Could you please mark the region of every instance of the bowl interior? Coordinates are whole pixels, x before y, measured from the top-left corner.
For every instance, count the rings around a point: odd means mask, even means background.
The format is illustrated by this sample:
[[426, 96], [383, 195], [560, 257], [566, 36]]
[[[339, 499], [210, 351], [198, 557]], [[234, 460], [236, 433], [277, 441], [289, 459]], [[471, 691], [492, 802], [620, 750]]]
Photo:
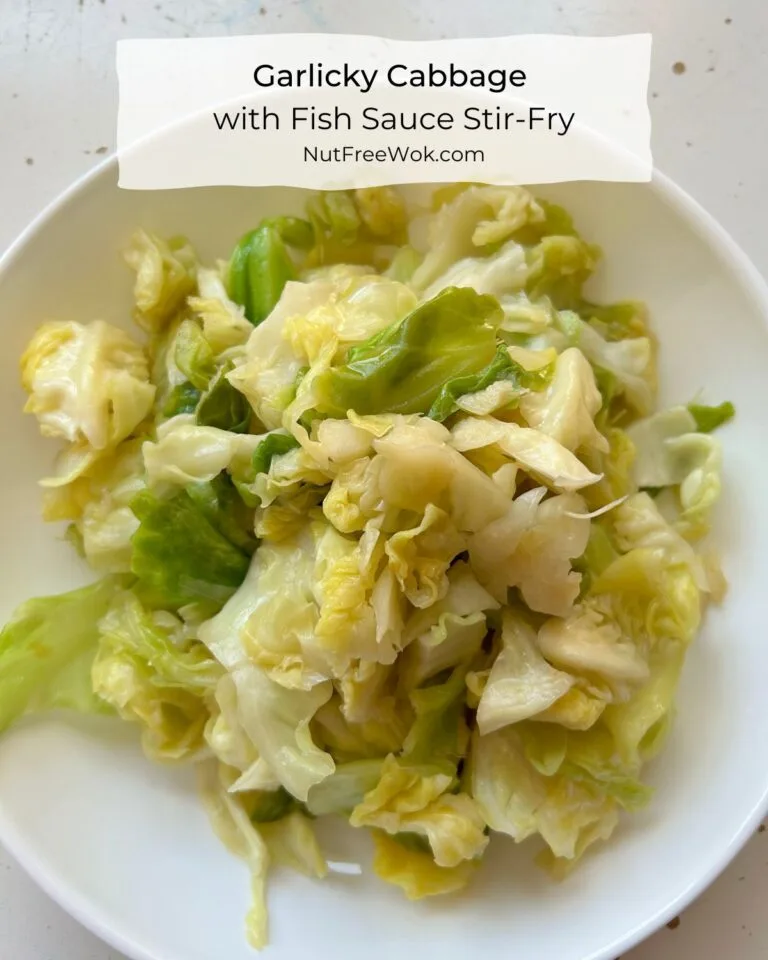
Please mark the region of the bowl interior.
[[[763, 411], [768, 409], [768, 304], [752, 274], [711, 223], [666, 186], [577, 183], [539, 191], [569, 206], [582, 233], [602, 244], [606, 257], [590, 292], [597, 298], [635, 297], [647, 301], [661, 343], [660, 370], [663, 402], [686, 401], [702, 390], [708, 402], [732, 399], [739, 414], [722, 434], [725, 451], [724, 488], [715, 534], [731, 587], [725, 605], [710, 611], [685, 668], [676, 727], [667, 749], [649, 772], [658, 794], [648, 811], [628, 819], [610, 842], [562, 884], [554, 884], [533, 865], [531, 849], [496, 838], [471, 890], [457, 898], [411, 903], [370, 874], [368, 839], [339, 824], [326, 824], [321, 833], [329, 857], [363, 862], [363, 877], [336, 877], [320, 883], [276, 870], [269, 885], [272, 957], [303, 957], [310, 943], [315, 960], [392, 957], [398, 948], [442, 960], [463, 960], [470, 945], [481, 945], [486, 955], [551, 960], [609, 960], [673, 915], [725, 865], [755, 825], [768, 793], [768, 752], [763, 703], [768, 654], [762, 627], [766, 604], [768, 504], [761, 485]], [[196, 794], [191, 771], [153, 766], [142, 757], [134, 730], [122, 724], [54, 718], [25, 724], [0, 742], [0, 836], [46, 889], [80, 920], [137, 960], [252, 960], [242, 932], [248, 897], [248, 872], [214, 838]], [[225, 188], [137, 193], [117, 189], [115, 167], [107, 166], [54, 211], [0, 268], [0, 311], [4, 320], [0, 402], [5, 494], [0, 502], [0, 532], [7, 560], [0, 584], [0, 614], [4, 617], [25, 597], [70, 589], [88, 575], [57, 528], [41, 523], [38, 480], [50, 466], [54, 446], [39, 437], [33, 418], [22, 416], [23, 395], [18, 383], [18, 357], [35, 326], [46, 319], [129, 321], [131, 277], [119, 254], [138, 224], [163, 234], [185, 233], [206, 261], [227, 254], [236, 238], [263, 215], [293, 209], [301, 201], [297, 191]]]

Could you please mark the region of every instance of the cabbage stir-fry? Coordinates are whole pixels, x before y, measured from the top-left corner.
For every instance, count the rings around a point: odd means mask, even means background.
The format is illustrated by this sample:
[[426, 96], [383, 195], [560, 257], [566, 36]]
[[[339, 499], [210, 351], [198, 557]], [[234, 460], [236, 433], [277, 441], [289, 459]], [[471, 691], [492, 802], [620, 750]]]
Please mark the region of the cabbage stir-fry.
[[582, 292], [601, 252], [579, 236], [565, 211], [516, 187], [461, 186], [426, 195], [382, 188], [313, 196], [304, 217], [266, 219], [238, 242], [228, 261], [204, 267], [189, 242], [137, 232], [125, 258], [136, 273], [133, 334], [103, 323], [47, 322], [37, 331], [21, 360], [23, 383], [43, 434], [64, 442], [51, 476], [43, 480], [45, 519], [66, 522], [68, 539], [102, 579], [77, 591], [23, 603], [0, 636], [0, 728], [29, 712], [61, 707], [116, 715], [136, 725], [149, 758], [199, 763], [204, 794], [218, 833], [253, 869], [253, 903], [247, 927], [254, 946], [266, 943], [265, 881], [273, 865], [287, 865], [316, 877], [351, 865], [327, 863], [314, 832], [314, 819], [335, 814], [372, 834], [376, 874], [414, 898], [454, 891], [468, 884], [494, 833], [543, 840], [540, 860], [559, 876], [652, 795], [641, 773], [665, 741], [682, 664], [708, 602], [721, 599], [726, 584], [712, 549], [699, 547], [720, 491], [721, 450], [711, 431], [734, 415], [729, 403], [655, 409], [655, 344], [640, 303], [594, 304]]

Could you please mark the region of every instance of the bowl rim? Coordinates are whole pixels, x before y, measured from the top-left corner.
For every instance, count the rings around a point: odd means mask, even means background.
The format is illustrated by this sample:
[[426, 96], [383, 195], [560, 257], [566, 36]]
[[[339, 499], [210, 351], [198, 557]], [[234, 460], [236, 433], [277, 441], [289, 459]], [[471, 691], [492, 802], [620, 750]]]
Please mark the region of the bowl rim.
[[[69, 887], [67, 883], [51, 876], [43, 858], [24, 834], [17, 829], [6, 815], [0, 797], [0, 842], [38, 887], [69, 915], [109, 946], [123, 953], [132, 960], [180, 960], [172, 955], [148, 949], [111, 925], [110, 919], [86, 897]], [[653, 191], [723, 259], [768, 325], [768, 284], [751, 260], [729, 233], [703, 206], [668, 176], [654, 167], [651, 180], [643, 184]], [[714, 856], [708, 869], [696, 880], [680, 891], [672, 901], [618, 938], [590, 956], [588, 960], [611, 960], [640, 944], [689, 906], [715, 881], [747, 843], [768, 813], [768, 776], [763, 791], [729, 842]], [[90, 186], [113, 171], [117, 189], [117, 153], [112, 153], [78, 178], [42, 208], [16, 238], [0, 255], [0, 280], [31, 241], [44, 230], [50, 220]], [[267, 190], [271, 187], [245, 188], [240, 189]], [[208, 191], [217, 187], [203, 187]]]

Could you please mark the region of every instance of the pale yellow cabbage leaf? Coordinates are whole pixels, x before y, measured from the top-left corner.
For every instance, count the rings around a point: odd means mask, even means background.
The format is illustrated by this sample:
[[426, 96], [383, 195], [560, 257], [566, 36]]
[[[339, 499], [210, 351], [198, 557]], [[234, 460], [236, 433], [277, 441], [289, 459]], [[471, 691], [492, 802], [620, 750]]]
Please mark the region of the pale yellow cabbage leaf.
[[49, 322], [39, 327], [21, 358], [22, 384], [30, 396], [24, 409], [38, 417], [42, 435], [63, 438], [84, 455], [77, 457], [79, 467], [57, 470], [60, 480], [67, 483], [85, 469], [102, 453], [113, 449], [139, 426], [151, 410], [156, 388], [150, 383], [147, 361], [142, 348], [120, 329], [98, 320], [85, 325], [74, 322]]

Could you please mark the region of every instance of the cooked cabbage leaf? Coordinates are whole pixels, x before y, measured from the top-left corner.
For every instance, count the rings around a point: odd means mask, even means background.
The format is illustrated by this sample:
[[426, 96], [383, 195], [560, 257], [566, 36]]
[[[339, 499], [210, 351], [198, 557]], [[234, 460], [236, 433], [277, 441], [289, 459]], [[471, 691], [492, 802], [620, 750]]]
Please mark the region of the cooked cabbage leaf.
[[586, 776], [570, 777], [566, 769], [548, 777], [539, 772], [526, 756], [525, 743], [515, 724], [485, 736], [473, 738], [471, 757], [471, 790], [484, 818], [491, 830], [506, 833], [519, 843], [538, 832], [555, 858], [569, 862], [579, 859], [593, 842], [610, 837], [618, 822], [617, 801], [593, 778]]
[[183, 305], [187, 296], [194, 292], [196, 282], [197, 260], [194, 249], [184, 237], [175, 237], [165, 241], [155, 235], [139, 229], [133, 236], [129, 247], [125, 254], [125, 260], [135, 272], [134, 297], [136, 305], [134, 317], [139, 326], [150, 332], [157, 332], [163, 328]]
[[313, 378], [301, 376], [321, 360], [328, 365], [340, 349], [365, 340], [388, 326], [401, 320], [416, 304], [416, 298], [406, 286], [383, 277], [370, 275], [369, 268], [342, 266], [319, 271], [304, 283], [288, 282], [275, 308], [264, 322], [252, 332], [243, 357], [236, 361], [236, 367], [228, 376], [231, 382], [245, 394], [261, 422], [270, 430], [283, 426], [283, 413], [297, 395], [297, 384], [306, 391]]
[[[40, 326], [21, 359], [22, 382], [29, 395], [24, 410], [37, 416], [43, 435], [63, 438], [85, 450], [86, 456], [78, 472], [82, 472], [103, 451], [112, 449], [135, 430], [151, 410], [156, 389], [149, 381], [148, 365], [142, 349], [125, 332], [102, 321], [94, 321], [87, 325], [71, 322], [50, 322]], [[68, 483], [75, 476], [71, 473], [62, 479]]]
[[92, 679], [94, 691], [124, 719], [141, 724], [143, 749], [150, 757], [163, 760], [183, 760], [204, 747], [204, 730], [209, 714], [205, 699], [214, 692], [222, 671], [219, 665], [201, 643], [180, 639], [181, 622], [172, 617], [153, 616], [129, 590], [117, 595], [99, 625], [100, 638], [98, 652], [93, 664]]
[[697, 539], [708, 531], [711, 511], [721, 492], [721, 478], [722, 450], [719, 440], [707, 434], [696, 432], [696, 420], [687, 407], [678, 406], [656, 414], [629, 427], [627, 433], [637, 451], [633, 471], [635, 481], [640, 488], [678, 487], [680, 506], [679, 528], [689, 539]]
[[375, 850], [373, 864], [374, 871], [381, 879], [400, 887], [410, 900], [417, 900], [429, 896], [452, 893], [465, 887], [473, 875], [477, 864], [472, 860], [464, 860], [454, 867], [447, 868], [438, 865], [430, 853], [407, 847], [395, 836], [389, 836], [384, 831], [373, 830]]
[[467, 409], [457, 401], [468, 394], [476, 394], [487, 389], [495, 384], [506, 384], [501, 405], [507, 405], [530, 390], [536, 391], [545, 388], [550, 372], [531, 372], [512, 359], [508, 350], [504, 345], [499, 345], [493, 360], [480, 372], [450, 379], [445, 382], [426, 415], [441, 422], [461, 407]]
[[500, 421], [491, 417], [469, 417], [456, 424], [452, 431], [452, 443], [458, 451], [465, 452], [497, 444], [501, 452], [535, 476], [543, 478], [557, 489], [565, 491], [577, 490], [598, 481], [600, 476], [592, 473], [573, 453], [551, 436], [538, 430]]
[[631, 410], [637, 415], [646, 416], [651, 410], [655, 399], [656, 379], [653, 343], [649, 336], [631, 336], [616, 340], [606, 339], [594, 325], [586, 322], [575, 312], [568, 310], [559, 313], [557, 323], [567, 336], [572, 345], [578, 347], [597, 371], [610, 374], [613, 379], [613, 392], [622, 396]]
[[155, 439], [146, 441], [142, 448], [149, 486], [162, 488], [165, 483], [185, 487], [188, 483], [210, 481], [225, 469], [241, 480], [249, 473], [253, 456], [261, 441], [261, 436], [236, 433], [211, 426], [203, 426], [196, 423], [193, 416], [181, 413], [158, 426]]
[[498, 304], [493, 298], [479, 295], [470, 289], [448, 288], [432, 299], [421, 304], [401, 322], [387, 328], [348, 352], [345, 364], [331, 369], [320, 375], [315, 383], [315, 407], [322, 414], [344, 417], [350, 408], [359, 414], [426, 412], [437, 398], [446, 381], [480, 372], [493, 360], [496, 351], [495, 328], [501, 316]]
[[525, 285], [526, 292], [533, 301], [546, 296], [558, 310], [571, 307], [579, 302], [583, 285], [593, 272], [600, 255], [600, 250], [597, 246], [587, 243], [577, 235], [549, 235], [542, 238], [537, 244], [526, 251], [528, 270]]
[[459, 560], [452, 565], [448, 572], [449, 588], [444, 599], [426, 608], [415, 611], [405, 623], [403, 637], [404, 650], [400, 662], [400, 682], [408, 689], [420, 686], [437, 674], [461, 665], [468, 666], [478, 653], [487, 631], [486, 612], [499, 608], [499, 602], [479, 583], [467, 561]]
[[521, 495], [511, 502], [504, 516], [490, 523], [469, 541], [470, 560], [479, 580], [498, 601], [506, 602], [508, 587], [518, 587], [526, 604], [534, 611], [562, 616], [568, 613], [580, 592], [580, 574], [572, 568], [572, 560], [581, 556], [586, 547], [589, 535], [589, 523], [583, 519], [583, 501], [575, 494], [564, 494], [543, 500], [544, 488], [536, 488]]
[[203, 333], [213, 352], [217, 356], [226, 350], [244, 345], [253, 330], [252, 326], [246, 318], [242, 307], [229, 298], [219, 271], [200, 267], [197, 272], [199, 297], [188, 297], [187, 305], [199, 319], [202, 324]]
[[608, 442], [595, 425], [594, 419], [601, 406], [601, 398], [591, 366], [582, 353], [577, 348], [568, 348], [558, 356], [551, 384], [541, 393], [529, 393], [521, 398], [520, 410], [528, 425], [551, 437], [568, 449], [575, 452], [582, 447], [591, 447], [604, 452], [610, 448]]
[[215, 763], [198, 765], [201, 793], [213, 829], [219, 838], [233, 854], [243, 859], [248, 866], [251, 874], [251, 902], [246, 918], [245, 928], [249, 943], [256, 949], [260, 949], [267, 944], [268, 924], [266, 901], [266, 881], [270, 860], [268, 847], [257, 828], [252, 824], [240, 799], [229, 791], [230, 784], [220, 765]]
[[693, 403], [688, 403], [688, 409], [694, 418], [697, 432], [708, 433], [731, 420], [735, 415], [735, 407], [729, 400], [716, 406], [710, 406]]
[[528, 223], [544, 221], [544, 210], [528, 191], [520, 187], [482, 186], [473, 185], [463, 190], [449, 202], [442, 205], [432, 217], [429, 224], [429, 245], [424, 260], [413, 275], [412, 282], [416, 289], [424, 290], [459, 260], [475, 255], [485, 247], [506, 240]]
[[210, 481], [197, 482], [186, 486], [186, 493], [215, 529], [234, 545], [250, 555], [256, 547], [256, 542], [253, 532], [253, 515], [240, 498], [230, 477], [225, 471]]
[[283, 787], [279, 786], [274, 790], [256, 789], [249, 791], [246, 798], [248, 814], [252, 822], [262, 824], [274, 822], [289, 814], [295, 806], [295, 801]]
[[307, 800], [307, 808], [312, 815], [319, 816], [330, 814], [349, 814], [378, 783], [382, 774], [383, 759], [367, 759], [338, 764], [331, 775], [310, 789]]
[[331, 695], [330, 682], [318, 683], [309, 690], [289, 689], [273, 681], [259, 668], [246, 663], [229, 669], [237, 685], [239, 712], [243, 727], [266, 762], [284, 787], [297, 799], [305, 801], [311, 787], [333, 773], [335, 765], [332, 757], [314, 744], [309, 729], [309, 722], [320, 707]]
[[0, 731], [5, 729], [25, 713], [56, 706], [64, 706], [92, 710], [100, 708], [97, 702], [83, 693], [83, 672], [88, 671], [97, 647], [99, 636], [98, 625], [119, 586], [119, 581], [113, 578], [104, 578], [91, 585], [62, 594], [28, 600], [16, 609], [0, 634]]
[[511, 610], [506, 610], [503, 619], [501, 651], [493, 663], [477, 709], [477, 724], [481, 734], [485, 735], [505, 726], [533, 717], [550, 707], [570, 690], [574, 683], [574, 678], [550, 665], [544, 658], [538, 648], [535, 630]]
[[214, 375], [216, 368], [213, 352], [199, 324], [190, 319], [184, 319], [180, 324], [176, 332], [174, 340], [174, 361], [177, 368], [192, 385], [200, 390], [205, 390]]
[[603, 717], [603, 722], [612, 735], [616, 751], [622, 762], [631, 767], [638, 767], [641, 763], [653, 758], [661, 748], [674, 716], [674, 700], [685, 654], [685, 644], [672, 643], [654, 648], [649, 657], [650, 676], [647, 682], [625, 702], [607, 705]]
[[53, 487], [45, 491], [43, 517], [49, 521], [69, 520], [73, 522], [71, 529], [78, 536], [82, 555], [95, 570], [111, 573], [129, 573], [131, 568], [132, 537], [138, 527], [138, 521], [130, 506], [133, 499], [146, 486], [141, 440], [131, 439], [123, 442], [111, 453], [102, 457], [81, 476], [66, 485]]
[[195, 413], [201, 397], [202, 392], [189, 381], [185, 381], [176, 385], [172, 388], [162, 408], [163, 416], [170, 418], [180, 414]]
[[384, 762], [380, 781], [353, 810], [349, 820], [352, 825], [377, 827], [390, 834], [413, 833], [426, 837], [431, 848], [435, 863], [442, 867], [455, 867], [463, 861], [477, 858], [487, 846], [488, 838], [485, 833], [483, 820], [473, 799], [465, 793], [447, 793], [454, 779], [447, 773], [426, 774], [417, 768], [409, 768], [390, 755]]
[[434, 683], [411, 691], [410, 700], [416, 717], [403, 744], [402, 756], [410, 763], [424, 763], [445, 760], [457, 763], [464, 755], [470, 734], [464, 716], [464, 703], [466, 695], [467, 664], [455, 668], [445, 683]]
[[269, 434], [260, 442], [253, 455], [252, 462], [255, 474], [269, 472], [273, 458], [284, 454], [299, 447], [298, 441], [291, 434], [274, 432]]
[[307, 203], [307, 213], [314, 231], [314, 245], [307, 259], [313, 264], [354, 263], [385, 266], [392, 257], [392, 243], [402, 243], [405, 238], [406, 210], [402, 199], [395, 188], [384, 186], [353, 190], [323, 191], [312, 197]]
[[422, 292], [424, 299], [431, 299], [447, 289], [454, 288], [472, 289], [479, 294], [490, 295], [499, 299], [511, 293], [519, 291], [524, 285], [528, 276], [528, 270], [524, 248], [514, 240], [510, 240], [497, 251], [483, 256], [463, 258], [452, 265]]
[[312, 230], [309, 222], [291, 217], [279, 217], [262, 221], [258, 227], [243, 236], [235, 247], [229, 264], [228, 281], [229, 294], [234, 302], [243, 306], [248, 320], [255, 326], [264, 321], [277, 303], [287, 282], [296, 278], [297, 270], [288, 248], [292, 246], [305, 249], [312, 244]]
[[251, 409], [245, 397], [229, 381], [226, 376], [230, 369], [230, 365], [224, 365], [216, 372], [199, 398], [199, 402], [195, 407], [197, 424], [208, 426], [236, 433], [247, 433], [252, 415]]
[[168, 499], [159, 499], [147, 490], [132, 499], [131, 508], [139, 521], [139, 527], [133, 535], [131, 569], [138, 579], [142, 596], [153, 605], [176, 607], [199, 600], [221, 605], [245, 579], [249, 563], [248, 553], [236, 546], [214, 526], [187, 492], [181, 492]]
[[296, 798], [305, 801], [311, 787], [333, 773], [334, 762], [331, 756], [317, 747], [310, 732], [310, 722], [318, 710], [331, 697], [332, 689], [329, 681], [317, 682], [308, 689], [290, 688], [275, 682], [265, 671], [250, 660], [242, 632], [252, 614], [257, 595], [255, 591], [262, 573], [260, 551], [256, 552], [246, 580], [218, 614], [199, 628], [199, 638], [232, 676], [236, 690], [237, 714], [241, 727], [254, 746], [260, 761], [265, 761], [280, 783]]
[[286, 866], [309, 877], [324, 878], [328, 872], [328, 865], [318, 843], [310, 819], [297, 809], [278, 819], [260, 824], [259, 830], [266, 844], [272, 862], [279, 865]]

